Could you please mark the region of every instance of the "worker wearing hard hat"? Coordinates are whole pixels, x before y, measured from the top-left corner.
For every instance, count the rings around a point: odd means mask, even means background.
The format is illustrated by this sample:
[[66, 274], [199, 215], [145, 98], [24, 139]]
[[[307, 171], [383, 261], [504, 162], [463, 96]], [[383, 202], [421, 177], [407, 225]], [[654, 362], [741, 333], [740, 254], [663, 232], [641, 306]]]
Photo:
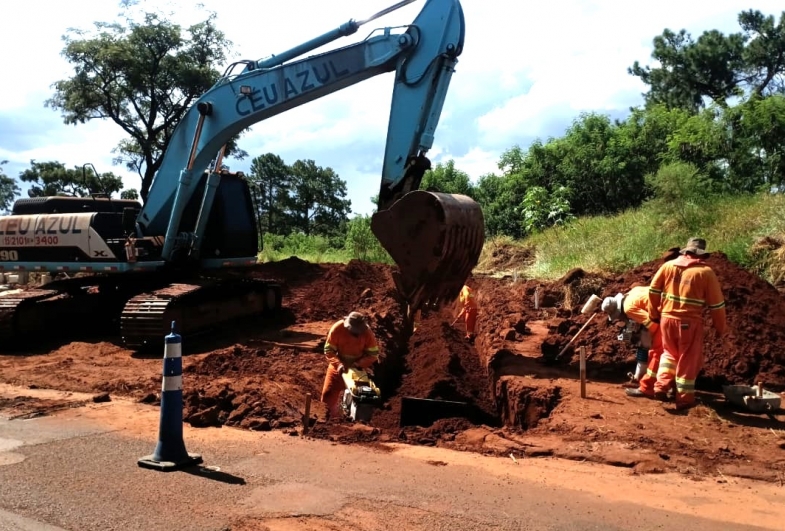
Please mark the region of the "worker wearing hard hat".
[[323, 351], [328, 361], [328, 366], [321, 396], [321, 401], [325, 403], [328, 409], [328, 417], [337, 417], [340, 412], [340, 403], [345, 387], [341, 374], [347, 369], [352, 368], [367, 370], [378, 360], [379, 352], [377, 341], [363, 314], [359, 312], [351, 312], [349, 315], [333, 324], [328, 333]]
[[462, 317], [464, 318], [466, 334], [465, 336], [466, 340], [471, 342], [474, 341], [476, 335], [477, 305], [474, 292], [468, 285], [464, 285], [459, 296], [459, 301], [462, 306], [461, 311], [457, 317], [456, 321]]
[[724, 336], [727, 330], [725, 303], [720, 284], [713, 270], [704, 260], [709, 256], [704, 238], [691, 238], [676, 259], [664, 263], [655, 274], [650, 283], [648, 312], [652, 320], [660, 323], [664, 351], [662, 356], [655, 386], [656, 398], [663, 398], [675, 379], [676, 389], [676, 409], [681, 410], [695, 406], [695, 380], [703, 364], [703, 324], [702, 313], [704, 306], [709, 308], [714, 327], [720, 336]]
[[659, 325], [651, 320], [648, 313], [649, 295], [649, 288], [645, 286], [637, 286], [630, 289], [626, 295], [619, 292], [616, 296], [605, 298], [601, 306], [601, 310], [607, 313], [611, 322], [618, 320], [624, 321], [626, 325], [619, 338], [628, 341], [637, 347], [636, 354], [636, 371], [631, 377], [630, 388], [625, 391], [630, 396], [638, 397], [643, 396], [654, 397], [654, 385], [662, 351], [662, 339], [659, 330]]

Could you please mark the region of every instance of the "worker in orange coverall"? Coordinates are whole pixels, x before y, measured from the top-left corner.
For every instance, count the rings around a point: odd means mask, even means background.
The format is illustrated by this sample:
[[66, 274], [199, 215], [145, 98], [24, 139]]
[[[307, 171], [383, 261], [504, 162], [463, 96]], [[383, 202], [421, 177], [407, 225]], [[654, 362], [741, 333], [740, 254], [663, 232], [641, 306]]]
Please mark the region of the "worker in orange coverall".
[[676, 389], [676, 410], [685, 410], [695, 405], [695, 380], [703, 364], [703, 327], [702, 310], [707, 306], [710, 311], [714, 327], [722, 338], [727, 331], [725, 303], [720, 284], [715, 273], [704, 260], [708, 257], [705, 239], [691, 238], [676, 259], [664, 263], [655, 274], [650, 283], [648, 312], [651, 319], [660, 324], [664, 351], [662, 355], [654, 388], [656, 398], [665, 400], [667, 391], [675, 377]]
[[459, 301], [462, 306], [461, 311], [456, 319], [456, 321], [462, 317], [464, 318], [466, 333], [465, 337], [467, 341], [472, 342], [474, 341], [476, 334], [477, 306], [474, 291], [468, 286], [464, 284], [459, 296]]
[[648, 313], [649, 295], [649, 286], [634, 286], [625, 294], [620, 293], [613, 297], [604, 298], [601, 308], [608, 315], [611, 322], [621, 319], [629, 325], [625, 328], [631, 331], [629, 339], [633, 345], [637, 346], [636, 357], [636, 370], [631, 380], [635, 388], [626, 389], [626, 393], [630, 396], [638, 397], [643, 396], [654, 397], [654, 391], [653, 387], [656, 380], [656, 373], [663, 350], [661, 335], [659, 331], [659, 325], [651, 320]]
[[346, 369], [353, 368], [367, 370], [378, 360], [379, 352], [378, 343], [363, 314], [359, 312], [351, 312], [349, 315], [333, 324], [327, 335], [324, 350], [328, 365], [320, 400], [328, 406], [328, 417], [337, 417], [340, 413], [340, 402], [345, 389], [345, 385], [341, 376]]

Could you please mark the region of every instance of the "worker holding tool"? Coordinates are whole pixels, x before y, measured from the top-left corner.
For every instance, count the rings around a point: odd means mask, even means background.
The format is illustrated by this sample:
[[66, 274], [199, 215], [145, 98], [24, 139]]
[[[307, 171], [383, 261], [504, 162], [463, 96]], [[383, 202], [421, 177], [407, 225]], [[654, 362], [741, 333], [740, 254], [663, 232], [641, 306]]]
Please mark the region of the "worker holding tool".
[[659, 322], [664, 351], [662, 355], [654, 388], [656, 398], [663, 400], [675, 377], [676, 389], [676, 410], [685, 410], [695, 405], [695, 380], [703, 364], [703, 327], [702, 312], [705, 305], [709, 308], [715, 329], [722, 338], [727, 331], [725, 303], [720, 284], [714, 271], [704, 260], [710, 255], [706, 250], [706, 240], [692, 237], [676, 259], [664, 263], [655, 274], [650, 283], [648, 312], [652, 321]]
[[347, 369], [352, 368], [367, 370], [378, 360], [379, 352], [378, 343], [363, 314], [359, 312], [351, 312], [345, 318], [334, 323], [328, 332], [324, 348], [324, 352], [328, 362], [328, 366], [321, 396], [321, 401], [326, 404], [328, 411], [328, 418], [339, 416], [341, 396], [345, 389], [345, 385], [341, 376]]
[[651, 320], [648, 313], [649, 297], [649, 286], [634, 286], [625, 294], [620, 293], [613, 297], [606, 297], [601, 306], [601, 310], [609, 315], [609, 321], [622, 320], [626, 325], [619, 339], [626, 340], [637, 347], [636, 352], [636, 372], [632, 374], [630, 384], [625, 384], [627, 396], [640, 397], [645, 396], [653, 398], [654, 394], [653, 386], [656, 379], [656, 373], [662, 353], [662, 339], [659, 330], [659, 325]]
[[467, 341], [472, 342], [474, 341], [476, 334], [477, 308], [474, 291], [467, 285], [464, 285], [459, 296], [459, 301], [462, 306], [461, 311], [453, 323], [454, 325], [462, 316], [464, 318], [466, 333], [465, 337]]

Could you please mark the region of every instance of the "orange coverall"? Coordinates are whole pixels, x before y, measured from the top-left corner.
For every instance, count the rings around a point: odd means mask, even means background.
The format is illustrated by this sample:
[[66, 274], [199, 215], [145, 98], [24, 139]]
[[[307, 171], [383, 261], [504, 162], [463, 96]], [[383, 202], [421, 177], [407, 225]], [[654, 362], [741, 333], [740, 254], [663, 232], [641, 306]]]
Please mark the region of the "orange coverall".
[[652, 279], [649, 289], [649, 317], [657, 321], [661, 315], [660, 326], [664, 350], [658, 371], [655, 392], [664, 394], [676, 379], [676, 405], [684, 407], [695, 404], [695, 380], [703, 364], [703, 325], [702, 312], [705, 305], [710, 309], [714, 327], [721, 336], [726, 333], [726, 316], [725, 303], [719, 282], [714, 271], [698, 257], [684, 255], [663, 264]]
[[344, 325], [344, 320], [339, 320], [329, 329], [324, 348], [324, 352], [328, 362], [328, 366], [321, 396], [321, 401], [327, 405], [329, 414], [333, 417], [340, 414], [340, 401], [346, 386], [342, 380], [340, 367], [367, 369], [378, 359], [379, 350], [376, 338], [369, 327], [361, 336], [353, 336]]
[[632, 288], [624, 298], [623, 309], [625, 315], [633, 321], [641, 325], [648, 331], [651, 338], [651, 342], [648, 353], [648, 362], [647, 373], [640, 379], [639, 390], [646, 395], [653, 397], [658, 368], [663, 351], [662, 337], [659, 325], [649, 318], [649, 286], [638, 286]]
[[459, 318], [461, 314], [464, 318], [466, 330], [466, 339], [471, 339], [475, 336], [475, 332], [477, 316], [477, 307], [473, 291], [472, 289], [465, 285], [464, 284], [459, 296], [459, 300], [463, 307], [459, 316]]

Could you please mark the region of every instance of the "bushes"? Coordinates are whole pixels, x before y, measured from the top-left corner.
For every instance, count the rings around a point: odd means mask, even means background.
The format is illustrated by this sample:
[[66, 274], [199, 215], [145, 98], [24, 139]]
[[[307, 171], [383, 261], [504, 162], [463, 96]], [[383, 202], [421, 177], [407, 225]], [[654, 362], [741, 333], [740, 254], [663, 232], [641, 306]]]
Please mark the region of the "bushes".
[[260, 254], [260, 261], [275, 261], [294, 256], [313, 263], [329, 262], [334, 263], [345, 263], [352, 259], [393, 264], [392, 260], [373, 234], [370, 228], [370, 216], [357, 216], [348, 222], [345, 235], [328, 238], [323, 236], [294, 233], [285, 236], [272, 234], [265, 234], [263, 238], [263, 248]]

